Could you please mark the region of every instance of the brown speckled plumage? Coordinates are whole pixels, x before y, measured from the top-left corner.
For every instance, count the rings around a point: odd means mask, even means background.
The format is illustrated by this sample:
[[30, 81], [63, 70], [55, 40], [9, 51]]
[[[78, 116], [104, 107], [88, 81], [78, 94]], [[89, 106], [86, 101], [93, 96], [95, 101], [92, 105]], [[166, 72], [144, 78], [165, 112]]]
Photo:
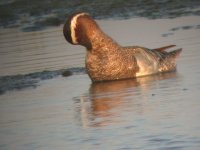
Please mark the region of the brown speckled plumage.
[[66, 40], [72, 44], [78, 44], [86, 47], [87, 51], [87, 54], [85, 62], [87, 71], [89, 75], [93, 82], [99, 81], [114, 80], [120, 79], [131, 78], [163, 72], [172, 71], [176, 69], [176, 57], [181, 53], [181, 49], [176, 50], [171, 52], [166, 52], [165, 50], [176, 45], [172, 45], [155, 49], [150, 49], [142, 47], [137, 46], [123, 47], [121, 46], [103, 32], [89, 14], [85, 13], [76, 13], [71, 16], [67, 21], [64, 26], [63, 31]]

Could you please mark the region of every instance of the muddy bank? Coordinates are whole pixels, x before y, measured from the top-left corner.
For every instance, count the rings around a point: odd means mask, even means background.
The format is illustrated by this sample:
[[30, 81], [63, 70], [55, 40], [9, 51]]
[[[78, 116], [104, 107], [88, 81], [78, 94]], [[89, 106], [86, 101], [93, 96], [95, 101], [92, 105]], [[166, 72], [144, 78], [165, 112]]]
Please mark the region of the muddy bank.
[[26, 88], [37, 88], [35, 87], [39, 86], [39, 82], [43, 80], [46, 80], [54, 78], [58, 76], [68, 77], [72, 75], [83, 74], [85, 74], [85, 68], [68, 68], [70, 69], [66, 69], [54, 71], [45, 71], [33, 73], [23, 75], [19, 75], [5, 76], [0, 77], [0, 95], [3, 94], [8, 91], [18, 90], [22, 90]]
[[99, 0], [94, 2], [89, 0], [85, 1], [81, 1], [77, 0], [73, 1], [66, 1], [62, 0], [60, 1], [48, 0], [38, 1], [16, 0], [12, 0], [10, 1], [2, 1], [0, 4], [0, 27], [14, 27], [21, 26], [22, 31], [32, 31], [41, 30], [49, 26], [58, 26], [63, 23], [70, 14], [76, 11], [86, 11], [90, 13], [97, 19], [128, 19], [138, 17], [143, 17], [151, 19], [174, 18], [184, 16], [195, 15], [200, 16], [200, 0], [181, 0], [183, 1], [175, 0], [163, 0], [159, 1], [151, 0], [129, 0], [117, 1], [113, 0], [109, 1], [103, 0]]

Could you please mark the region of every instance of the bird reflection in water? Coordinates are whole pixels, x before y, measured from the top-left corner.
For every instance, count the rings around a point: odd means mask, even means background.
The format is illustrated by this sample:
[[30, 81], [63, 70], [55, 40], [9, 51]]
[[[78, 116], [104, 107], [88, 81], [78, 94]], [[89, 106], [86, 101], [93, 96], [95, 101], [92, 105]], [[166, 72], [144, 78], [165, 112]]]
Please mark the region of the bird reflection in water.
[[[159, 81], [178, 77], [176, 72], [171, 72], [169, 73], [161, 74], [150, 76], [141, 77], [141, 78], [121, 80], [117, 81], [110, 81], [106, 82], [92, 83], [89, 89], [89, 93], [79, 97], [80, 98], [76, 98], [78, 101], [78, 105], [80, 115], [79, 116], [81, 123], [84, 127], [96, 127], [105, 126], [116, 123], [123, 122], [124, 117], [123, 113], [127, 111], [133, 111], [137, 113], [144, 113], [149, 106], [144, 106], [145, 101], [148, 100], [145, 93], [149, 93], [148, 91], [157, 87]], [[153, 92], [150, 96], [154, 96]]]

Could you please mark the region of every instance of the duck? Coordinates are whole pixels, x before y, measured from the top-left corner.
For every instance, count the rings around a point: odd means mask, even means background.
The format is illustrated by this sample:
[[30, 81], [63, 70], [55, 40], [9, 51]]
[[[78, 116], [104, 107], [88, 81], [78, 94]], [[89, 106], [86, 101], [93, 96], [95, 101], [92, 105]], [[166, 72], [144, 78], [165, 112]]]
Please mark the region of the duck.
[[68, 17], [63, 27], [63, 33], [66, 40], [71, 44], [76, 45], [80, 45], [85, 47], [87, 52], [85, 59], [85, 64], [86, 70], [93, 83], [94, 82], [97, 82], [115, 80], [134, 78], [149, 75], [162, 73], [167, 72], [176, 71], [176, 61], [182, 50], [181, 48], [169, 52], [165, 51], [170, 48], [177, 46], [175, 45], [170, 45], [152, 49], [140, 46], [122, 46], [120, 45], [108, 35], [102, 31], [100, 27], [90, 14], [86, 12], [76, 12]]

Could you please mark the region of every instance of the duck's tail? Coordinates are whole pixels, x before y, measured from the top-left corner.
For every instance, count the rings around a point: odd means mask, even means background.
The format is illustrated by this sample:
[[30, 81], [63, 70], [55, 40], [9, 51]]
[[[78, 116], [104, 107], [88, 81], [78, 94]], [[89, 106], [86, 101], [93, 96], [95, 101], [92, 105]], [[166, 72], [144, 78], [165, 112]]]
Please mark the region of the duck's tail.
[[175, 59], [179, 57], [181, 52], [182, 52], [182, 48], [181, 48], [174, 50], [168, 53], [169, 57], [171, 57]]
[[174, 59], [176, 59], [179, 55], [180, 57], [180, 54], [182, 50], [182, 48], [177, 49], [169, 52], [165, 51], [168, 49], [177, 46], [175, 45], [170, 45], [162, 47], [153, 49], [158, 52], [156, 53], [161, 53], [164, 55], [161, 55], [165, 57], [163, 58], [170, 58], [170, 57]]
[[175, 45], [170, 45], [162, 47], [158, 48], [156, 48], [153, 50], [160, 51], [161, 52], [173, 47], [177, 46]]
[[160, 64], [159, 71], [162, 72], [171, 71], [176, 70], [176, 59], [179, 57], [182, 50], [181, 48], [179, 49], [177, 49], [170, 52], [160, 52], [163, 53], [164, 56], [163, 59], [160, 60]]

